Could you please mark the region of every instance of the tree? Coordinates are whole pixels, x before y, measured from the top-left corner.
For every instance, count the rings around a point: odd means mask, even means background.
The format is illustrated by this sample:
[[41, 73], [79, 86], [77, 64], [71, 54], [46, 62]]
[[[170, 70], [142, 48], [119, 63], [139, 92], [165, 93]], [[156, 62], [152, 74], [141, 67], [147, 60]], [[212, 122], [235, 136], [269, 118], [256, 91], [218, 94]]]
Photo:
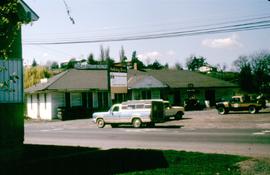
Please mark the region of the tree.
[[258, 90], [261, 92], [270, 92], [270, 53], [266, 51], [261, 51], [250, 56], [251, 61], [251, 66], [253, 71], [256, 88]]
[[122, 63], [126, 63], [127, 59], [126, 55], [125, 57], [125, 52], [123, 46], [121, 46], [121, 49], [119, 53], [120, 61]]
[[236, 71], [240, 72], [243, 67], [246, 67], [247, 64], [249, 64], [249, 60], [247, 56], [241, 55], [243, 56], [239, 56], [238, 59], [233, 62], [233, 64], [236, 69]]
[[186, 67], [187, 65], [188, 70], [195, 71], [196, 71], [201, 67], [207, 65], [206, 58], [202, 57], [203, 56], [196, 57], [195, 55], [191, 55], [191, 56], [187, 58], [186, 63]]
[[104, 62], [105, 60], [105, 52], [102, 44], [100, 47], [100, 62]]
[[34, 58], [31, 66], [33, 67], [36, 67], [38, 65], [35, 59]]
[[239, 78], [239, 83], [241, 88], [249, 92], [259, 93], [260, 92], [270, 92], [270, 53], [267, 51], [262, 51], [250, 55], [248, 56], [240, 56], [235, 62], [234, 60], [234, 64], [237, 70], [240, 71]]
[[135, 69], [135, 63], [137, 65], [137, 69], [140, 70], [144, 69], [145, 67], [145, 66], [142, 61], [141, 62], [137, 56], [137, 55], [136, 51], [133, 51], [131, 60], [132, 68]]
[[253, 78], [253, 77], [250, 64], [248, 63], [244, 65], [243, 65], [240, 72], [239, 77], [239, 82], [241, 89], [247, 92], [252, 92], [254, 91]]
[[160, 64], [156, 59], [153, 63], [148, 65], [147, 68], [150, 69], [159, 70], [165, 68], [163, 67], [166, 67], [161, 64]]
[[55, 61], [53, 61], [50, 66], [50, 69], [55, 70], [53, 69], [58, 69], [59, 68], [59, 64]]
[[71, 58], [67, 64], [67, 68], [66, 66], [67, 69], [71, 69], [75, 67], [75, 65], [77, 62], [75, 58], [72, 58], [72, 60]]
[[179, 70], [183, 70], [183, 65], [182, 67], [181, 63], [175, 63], [175, 69]]
[[24, 88], [27, 88], [32, 86], [38, 83], [39, 83], [42, 78], [49, 78], [53, 75], [52, 74], [48, 69], [47, 67], [41, 66], [34, 66], [36, 67], [26, 68], [24, 70]]
[[97, 62], [94, 58], [94, 57], [93, 53], [90, 53], [87, 59], [87, 64], [93, 64], [91, 65], [97, 64]]

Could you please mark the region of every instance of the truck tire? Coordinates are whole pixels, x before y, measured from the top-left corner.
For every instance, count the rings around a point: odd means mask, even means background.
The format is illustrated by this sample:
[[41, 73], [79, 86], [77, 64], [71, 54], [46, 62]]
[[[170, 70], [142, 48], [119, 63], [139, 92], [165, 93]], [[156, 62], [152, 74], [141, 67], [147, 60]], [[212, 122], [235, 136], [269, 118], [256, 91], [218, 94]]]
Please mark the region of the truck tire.
[[103, 128], [105, 125], [105, 123], [103, 119], [97, 119], [96, 123], [98, 128]]
[[249, 106], [249, 110], [248, 108], [250, 114], [254, 114], [258, 111], [257, 110], [255, 106]]
[[142, 124], [141, 120], [139, 118], [135, 118], [132, 120], [132, 124], [134, 128], [140, 128]]
[[175, 119], [178, 120], [182, 119], [182, 114], [179, 112], [177, 112], [175, 116]]
[[218, 107], [217, 111], [218, 109], [218, 114], [223, 115], [228, 113], [228, 111], [225, 107], [221, 106], [219, 107]]

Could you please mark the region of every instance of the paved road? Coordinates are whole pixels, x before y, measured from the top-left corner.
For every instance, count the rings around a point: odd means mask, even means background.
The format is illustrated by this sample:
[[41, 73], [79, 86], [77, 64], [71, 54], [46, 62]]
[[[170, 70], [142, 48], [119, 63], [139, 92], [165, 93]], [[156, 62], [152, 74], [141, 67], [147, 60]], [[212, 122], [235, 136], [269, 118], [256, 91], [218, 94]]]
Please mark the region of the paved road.
[[26, 122], [25, 127], [25, 143], [38, 144], [69, 145], [77, 146], [98, 147], [102, 149], [116, 148], [171, 149], [177, 150], [196, 151], [215, 153], [235, 154], [251, 156], [257, 156], [270, 157], [270, 113], [264, 113], [255, 115], [245, 114], [230, 114], [226, 116], [218, 117], [215, 111], [205, 111], [201, 112], [187, 112], [184, 120], [170, 122], [158, 125], [154, 128], [144, 128], [136, 129], [127, 126], [118, 128], [111, 128], [109, 125], [102, 129], [97, 128], [89, 119], [85, 120], [46, 122]]

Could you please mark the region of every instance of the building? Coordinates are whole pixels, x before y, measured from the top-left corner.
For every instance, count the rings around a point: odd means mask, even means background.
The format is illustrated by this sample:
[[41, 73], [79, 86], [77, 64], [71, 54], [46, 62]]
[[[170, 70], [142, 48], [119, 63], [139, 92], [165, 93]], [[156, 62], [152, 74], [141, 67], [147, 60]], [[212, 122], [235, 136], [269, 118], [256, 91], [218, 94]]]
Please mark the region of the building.
[[51, 78], [43, 80], [38, 84], [25, 90], [27, 98], [27, 115], [32, 118], [41, 119], [46, 119], [50, 120], [59, 117], [59, 109], [63, 109], [62, 113], [70, 114], [69, 118], [91, 117], [92, 112], [97, 111], [103, 111], [108, 109], [112, 104], [121, 102], [130, 99], [161, 99], [169, 100], [174, 105], [184, 105], [187, 99], [194, 98], [199, 100], [201, 104], [210, 103], [209, 105], [214, 105], [219, 99], [229, 97], [233, 95], [239, 90], [238, 86], [231, 83], [207, 76], [200, 73], [183, 70], [146, 70], [142, 71], [136, 70], [127, 70], [122, 67], [113, 67], [109, 69], [103, 65], [83, 65], [74, 69], [70, 69]]
[[[1, 11], [1, 20], [5, 21], [0, 23], [0, 83], [0, 153], [8, 153], [7, 149], [12, 149], [16, 147], [20, 147], [23, 143], [24, 135], [23, 100], [24, 93], [23, 90], [23, 75], [22, 52], [21, 24], [25, 24], [34, 21], [38, 20], [38, 15], [25, 3], [21, 0], [17, 1], [18, 2], [12, 1], [1, 1], [1, 7], [16, 8], [12, 10], [7, 10]], [[9, 159], [12, 155], [6, 156], [1, 155], [0, 158]], [[7, 3], [11, 3], [13, 2], [12, 6]]]
[[214, 105], [216, 101], [220, 100], [222, 98], [230, 97], [239, 91], [239, 86], [225, 81], [207, 76], [200, 73], [184, 70], [174, 70], [165, 69], [161, 70], [147, 70], [143, 71], [135, 70], [128, 70], [128, 81], [129, 99], [139, 99], [160, 98], [168, 100], [174, 105], [184, 105], [186, 99], [193, 98], [195, 97], [197, 99], [203, 104], [207, 101], [210, 105]]
[[27, 114], [30, 118], [39, 119], [45, 119], [50, 120], [59, 117], [58, 112], [59, 108], [64, 109], [60, 112], [63, 112], [66, 118], [75, 118], [90, 117], [93, 111], [104, 110], [108, 108], [111, 104], [111, 98], [109, 93], [109, 89], [108, 72], [106, 68], [104, 69], [101, 68], [97, 69], [88, 70], [82, 69], [70, 69], [63, 72], [49, 79], [43, 79], [40, 83], [25, 90], [27, 101]]

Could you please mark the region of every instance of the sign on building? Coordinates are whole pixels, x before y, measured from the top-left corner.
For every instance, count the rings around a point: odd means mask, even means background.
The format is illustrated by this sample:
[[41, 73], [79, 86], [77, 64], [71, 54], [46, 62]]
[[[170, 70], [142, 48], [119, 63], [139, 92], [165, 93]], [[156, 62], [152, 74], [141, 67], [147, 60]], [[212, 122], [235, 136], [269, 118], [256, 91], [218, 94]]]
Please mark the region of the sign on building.
[[126, 67], [122, 67], [118, 66], [120, 67], [111, 67], [110, 70], [110, 84], [112, 99], [114, 99], [115, 94], [126, 94], [128, 89], [127, 82], [127, 71]]

